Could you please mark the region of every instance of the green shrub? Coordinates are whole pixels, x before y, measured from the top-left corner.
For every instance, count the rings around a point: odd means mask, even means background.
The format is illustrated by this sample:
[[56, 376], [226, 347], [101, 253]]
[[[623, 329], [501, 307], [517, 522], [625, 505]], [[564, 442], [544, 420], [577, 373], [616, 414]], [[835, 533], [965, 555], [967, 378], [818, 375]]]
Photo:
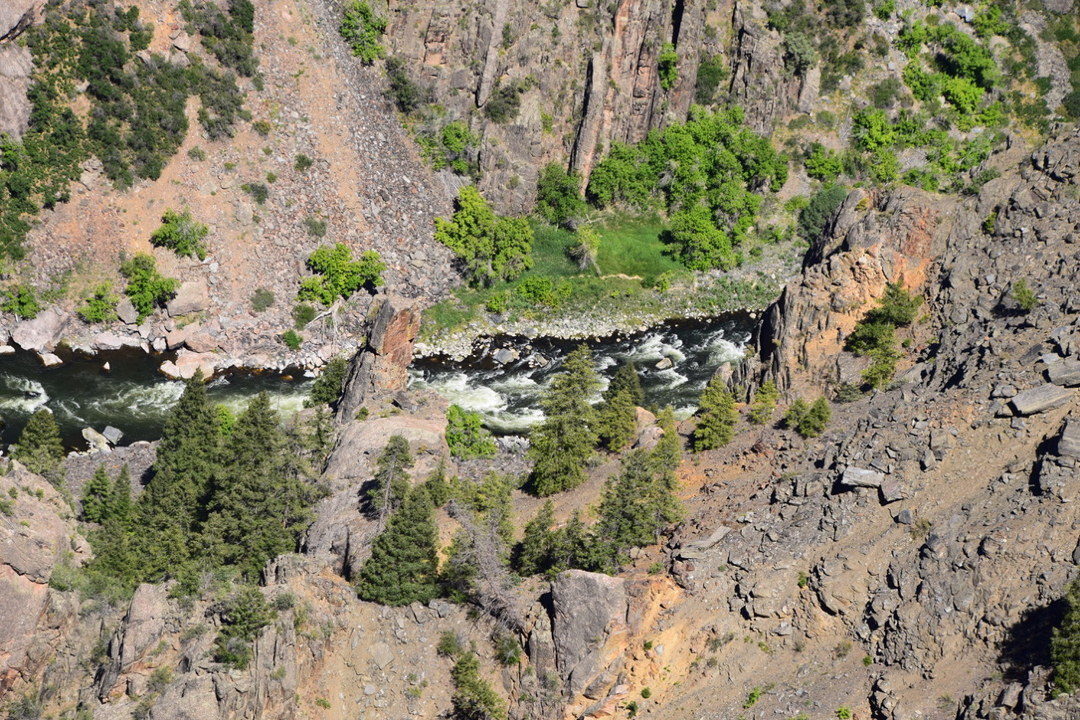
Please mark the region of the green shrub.
[[[902, 82], [896, 78], [889, 78], [871, 86], [869, 93], [871, 100], [875, 108], [882, 109], [888, 109], [892, 107], [901, 94], [902, 88]], [[888, 0], [894, 3], [896, 0]]]
[[411, 113], [430, 103], [435, 99], [432, 86], [424, 87], [414, 81], [408, 71], [406, 59], [398, 56], [391, 56], [386, 59], [385, 67], [389, 81], [388, 95], [402, 113]]
[[1026, 279], [1019, 279], [1013, 283], [1012, 289], [1010, 294], [1022, 311], [1029, 312], [1040, 304], [1035, 292], [1028, 286]]
[[345, 9], [343, 19], [339, 29], [341, 35], [349, 45], [354, 56], [359, 57], [362, 63], [370, 65], [383, 56], [385, 52], [380, 42], [381, 37], [385, 32], [387, 25], [386, 19], [378, 16], [367, 3], [360, 0], [353, 0]]
[[293, 316], [296, 329], [302, 329], [315, 319], [317, 313], [315, 308], [311, 305], [307, 303], [298, 303], [293, 310]]
[[241, 187], [242, 190], [254, 199], [257, 204], [261, 205], [265, 203], [269, 195], [269, 189], [264, 183], [244, 183]]
[[282, 340], [291, 350], [298, 350], [301, 346], [303, 342], [303, 338], [295, 330], [289, 329], [282, 335]]
[[523, 652], [521, 646], [518, 642], [512, 635], [503, 633], [499, 635], [495, 640], [495, 656], [499, 663], [505, 667], [510, 667], [520, 663]]
[[294, 168], [296, 171], [303, 172], [309, 169], [314, 164], [314, 160], [306, 154], [301, 153], [297, 155], [294, 164]]
[[722, 55], [716, 55], [701, 62], [698, 68], [695, 85], [695, 102], [700, 105], [707, 106], [715, 102], [718, 89], [728, 76], [729, 71]]
[[84, 302], [77, 312], [87, 323], [100, 323], [109, 322], [117, 318], [116, 309], [117, 297], [112, 291], [112, 284], [106, 281], [95, 286], [90, 295]]
[[171, 250], [180, 257], [196, 257], [200, 260], [206, 259], [207, 251], [202, 242], [209, 231], [207, 225], [194, 221], [189, 210], [185, 209], [182, 213], [178, 213], [171, 209], [166, 209], [161, 219], [163, 224], [151, 234], [150, 241], [155, 247], [164, 247]]
[[641, 697], [644, 699], [649, 699], [652, 694], [651, 688], [646, 687], [641, 690]]
[[310, 215], [304, 218], [303, 223], [309, 236], [320, 238], [325, 236], [327, 229], [327, 222], [314, 216]]
[[676, 84], [678, 77], [678, 67], [679, 57], [674, 47], [671, 43], [665, 43], [658, 57], [658, 73], [662, 89], [666, 91], [672, 89]]
[[537, 183], [536, 212], [549, 223], [556, 226], [567, 226], [579, 219], [586, 209], [586, 205], [580, 191], [581, 177], [576, 171], [568, 171], [561, 163], [550, 163], [542, 170]]
[[826, 225], [835, 211], [846, 199], [848, 191], [844, 186], [836, 185], [824, 188], [815, 195], [800, 213], [797, 226], [800, 236], [811, 244], [819, 241]]
[[304, 402], [305, 407], [314, 407], [320, 405], [335, 404], [340, 397], [348, 369], [348, 360], [343, 356], [336, 356], [330, 360], [314, 382], [309, 396]]
[[272, 306], [275, 301], [275, 297], [272, 291], [264, 288], [257, 288], [254, 293], [251, 299], [251, 307], [254, 312], [259, 313], [263, 312]]
[[836, 716], [838, 720], [850, 720], [853, 716], [852, 711], [847, 706], [842, 706], [836, 710]]
[[825, 429], [831, 419], [831, 409], [825, 397], [819, 397], [812, 405], [805, 402], [802, 398], [798, 398], [788, 409], [783, 420], [786, 427], [795, 431], [804, 438], [818, 437]]
[[483, 429], [481, 417], [478, 413], [465, 410], [456, 404], [452, 404], [446, 412], [447, 426], [445, 434], [447, 443], [451, 453], [455, 457], [466, 459], [495, 456], [496, 446], [493, 438]]
[[317, 249], [308, 258], [307, 265], [316, 275], [302, 279], [298, 299], [303, 300], [317, 301], [329, 307], [338, 297], [347, 298], [363, 287], [375, 288], [384, 284], [381, 274], [385, 267], [378, 253], [370, 250], [364, 252], [358, 260], [353, 260], [351, 250], [344, 243], [338, 243], [332, 248], [324, 246]]
[[455, 658], [464, 652], [466, 648], [460, 635], [455, 632], [447, 630], [442, 632], [436, 648], [438, 654], [447, 657]]
[[139, 253], [130, 259], [121, 263], [120, 272], [128, 281], [124, 292], [137, 310], [139, 324], [154, 311], [155, 306], [162, 305], [174, 296], [180, 285], [178, 280], [165, 277], [158, 272], [155, 259], [149, 254]]
[[260, 120], [253, 123], [252, 124], [253, 129], [261, 136], [265, 137], [271, 132], [272, 126], [270, 122], [264, 120]]
[[193, 160], [201, 162], [201, 161], [205, 161], [206, 157], [207, 157], [205, 152], [200, 146], [195, 146], [188, 150], [188, 156]]
[[524, 89], [517, 83], [512, 82], [505, 85], [498, 85], [489, 97], [484, 107], [484, 114], [491, 121], [500, 124], [505, 124], [515, 119], [520, 111], [520, 95]]
[[466, 186], [460, 189], [455, 205], [455, 211], [451, 219], [435, 218], [435, 239], [453, 250], [464, 266], [468, 280], [474, 286], [487, 286], [498, 280], [513, 280], [532, 265], [533, 230], [525, 219], [501, 217], [496, 215], [474, 186]]
[[821, 143], [813, 143], [810, 148], [810, 153], [804, 160], [804, 166], [809, 177], [829, 183], [836, 179], [843, 170], [843, 164], [840, 158], [833, 152], [827, 149]]
[[812, 39], [802, 32], [785, 33], [783, 44], [785, 64], [797, 75], [803, 75], [810, 69], [816, 65], [819, 59]]
[[4, 299], [0, 307], [4, 312], [12, 313], [20, 319], [31, 319], [36, 317], [42, 308], [34, 288], [28, 285], [19, 284], [3, 292]]

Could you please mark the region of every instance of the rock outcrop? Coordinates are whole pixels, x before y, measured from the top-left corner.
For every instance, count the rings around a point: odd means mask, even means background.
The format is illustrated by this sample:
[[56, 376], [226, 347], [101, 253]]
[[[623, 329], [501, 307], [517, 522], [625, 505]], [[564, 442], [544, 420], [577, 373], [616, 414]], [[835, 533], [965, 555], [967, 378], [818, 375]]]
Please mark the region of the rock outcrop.
[[412, 359], [413, 350], [420, 326], [420, 310], [415, 303], [396, 296], [388, 296], [383, 299], [376, 312], [365, 347], [358, 352], [351, 361], [341, 400], [338, 406], [338, 418], [342, 423], [354, 420], [359, 410], [405, 388], [407, 384], [407, 369]]
[[[587, 176], [611, 142], [635, 143], [651, 130], [684, 119], [695, 98], [697, 73], [701, 59], [719, 56], [731, 71], [730, 81], [719, 92], [744, 108], [751, 126], [763, 133], [797, 105], [801, 83], [785, 74], [779, 34], [767, 28], [762, 8], [726, 0], [718, 3], [665, 3], [654, 0], [619, 0], [613, 3], [528, 3], [515, 0], [476, 0], [451, 6], [428, 1], [392, 7], [387, 35], [391, 53], [403, 57], [421, 84], [430, 84], [439, 103], [448, 109], [450, 119], [464, 119], [479, 137], [477, 161], [482, 173], [481, 190], [501, 212], [521, 213], [531, 208], [536, 180], [544, 163], [569, 157], [569, 165]], [[487, 123], [476, 110], [485, 108], [495, 89], [513, 84], [520, 88], [520, 112], [508, 124]], [[657, 61], [666, 42], [678, 53], [677, 78], [668, 90], [661, 86]]]
[[59, 641], [58, 627], [70, 623], [73, 608], [48, 585], [54, 573], [79, 563], [87, 556], [88, 547], [78, 534], [70, 510], [64, 500], [47, 481], [16, 464], [13, 470], [0, 477], [0, 609], [0, 698], [18, 681], [32, 682], [47, 665], [55, 650], [51, 646]]

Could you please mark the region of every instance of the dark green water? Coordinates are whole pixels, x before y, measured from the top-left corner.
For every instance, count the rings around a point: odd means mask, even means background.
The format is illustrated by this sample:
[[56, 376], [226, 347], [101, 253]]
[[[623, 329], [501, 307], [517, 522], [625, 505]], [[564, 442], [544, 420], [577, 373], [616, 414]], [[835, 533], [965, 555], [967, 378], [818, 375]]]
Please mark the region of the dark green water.
[[[126, 433], [121, 444], [158, 438], [166, 415], [182, 394], [185, 383], [166, 379], [156, 371], [165, 357], [151, 357], [137, 350], [106, 353], [94, 359], [60, 353], [66, 362], [58, 368], [43, 368], [34, 354], [23, 352], [0, 359], [0, 417], [4, 422], [0, 437], [4, 443], [14, 442], [31, 414], [42, 406], [54, 413], [67, 444], [74, 448], [86, 447], [80, 431], [87, 426], [100, 430], [111, 424]], [[210, 399], [239, 413], [258, 392], [267, 391], [281, 412], [290, 413], [301, 408], [312, 381], [304, 379], [290, 381], [279, 377], [238, 373], [211, 381], [209, 388]], [[111, 371], [101, 369], [105, 362], [110, 363]]]

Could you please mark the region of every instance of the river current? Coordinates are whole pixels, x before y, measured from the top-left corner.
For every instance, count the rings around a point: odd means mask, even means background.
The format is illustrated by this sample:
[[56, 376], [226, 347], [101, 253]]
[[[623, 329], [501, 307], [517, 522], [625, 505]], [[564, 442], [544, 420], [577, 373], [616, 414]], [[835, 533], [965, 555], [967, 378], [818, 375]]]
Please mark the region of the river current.
[[[30, 415], [43, 406], [53, 411], [68, 447], [84, 449], [81, 428], [115, 426], [125, 433], [121, 444], [158, 438], [166, 416], [183, 392], [184, 383], [166, 379], [156, 371], [162, 359], [130, 351], [89, 358], [68, 354], [62, 367], [44, 368], [33, 354], [21, 352], [0, 359], [0, 441], [14, 443]], [[739, 316], [713, 320], [673, 322], [639, 334], [589, 341], [604, 386], [622, 363], [634, 362], [641, 375], [647, 405], [673, 406], [682, 418], [693, 412], [701, 390], [721, 363], [741, 359], [751, 326], [749, 317]], [[502, 364], [492, 361], [490, 351], [458, 363], [436, 358], [417, 359], [410, 370], [411, 386], [431, 389], [465, 408], [479, 412], [488, 428], [499, 434], [522, 433], [544, 416], [537, 405], [542, 392], [560, 368], [564, 356], [580, 342], [544, 339], [496, 338], [492, 347], [508, 349], [517, 358]], [[312, 384], [310, 379], [237, 373], [213, 380], [208, 387], [211, 400], [240, 413], [253, 396], [265, 389], [282, 415], [300, 410]]]

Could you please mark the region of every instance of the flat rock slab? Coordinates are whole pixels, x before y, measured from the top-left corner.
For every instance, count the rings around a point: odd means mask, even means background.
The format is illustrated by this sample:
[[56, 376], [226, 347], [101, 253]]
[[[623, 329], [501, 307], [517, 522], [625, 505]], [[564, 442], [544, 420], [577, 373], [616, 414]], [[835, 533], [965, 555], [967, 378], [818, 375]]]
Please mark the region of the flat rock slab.
[[1011, 401], [1016, 414], [1021, 415], [1029, 415], [1043, 412], [1061, 406], [1073, 397], [1073, 391], [1067, 388], [1048, 383], [1041, 386], [1024, 391], [1016, 395]]
[[33, 351], [52, 351], [61, 338], [67, 323], [68, 318], [53, 311], [48, 310], [39, 314], [36, 318], [20, 322], [12, 332], [12, 340], [23, 349]]
[[879, 472], [867, 469], [852, 466], [848, 466], [841, 477], [841, 483], [846, 486], [851, 487], [880, 488], [884, 480], [884, 475]]
[[1048, 380], [1055, 385], [1070, 387], [1080, 386], [1080, 360], [1068, 359], [1048, 366], [1047, 371]]
[[370, 653], [373, 660], [378, 665], [380, 669], [385, 669], [395, 658], [394, 653], [387, 643], [383, 642], [378, 642], [371, 647]]
[[1069, 419], [1066, 424], [1058, 440], [1058, 454], [1064, 456], [1076, 458], [1080, 458], [1080, 420], [1074, 419]]
[[167, 303], [168, 314], [172, 317], [203, 311], [209, 307], [209, 296], [207, 283], [203, 280], [197, 280], [183, 283], [174, 298]]

